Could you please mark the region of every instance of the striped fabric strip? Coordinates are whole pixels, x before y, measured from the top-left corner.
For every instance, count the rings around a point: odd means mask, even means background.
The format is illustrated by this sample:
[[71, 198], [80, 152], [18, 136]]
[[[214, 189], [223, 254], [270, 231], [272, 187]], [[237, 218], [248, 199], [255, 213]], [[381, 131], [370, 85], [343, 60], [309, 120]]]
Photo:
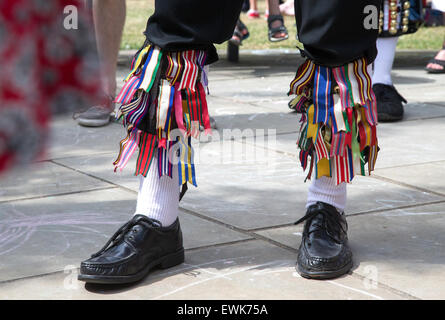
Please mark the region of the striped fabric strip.
[[145, 177], [149, 170], [156, 150], [157, 150], [156, 146], [157, 136], [146, 132], [142, 132], [139, 145], [139, 153], [136, 165], [135, 175], [141, 174]]
[[119, 108], [119, 112], [123, 114], [128, 114], [128, 113], [136, 108], [138, 108], [139, 105], [142, 101], [145, 95], [147, 95], [146, 93], [141, 90], [140, 90], [136, 92], [137, 96], [137, 98], [129, 104], [123, 105]]
[[166, 55], [167, 57], [168, 65], [166, 73], [166, 77], [172, 86], [174, 86], [176, 82], [179, 78], [183, 69], [183, 64], [181, 60], [181, 53], [179, 52], [174, 52]]
[[[362, 158], [361, 151], [357, 157], [354, 157], [354, 154], [353, 157], [352, 163], [353, 171], [353, 177], [357, 175], [362, 175]], [[352, 181], [352, 178], [351, 179]]]
[[377, 159], [378, 151], [378, 147], [379, 146], [375, 145], [371, 147], [368, 155], [368, 171], [370, 174], [373, 170], [374, 172], [375, 164]]
[[318, 179], [324, 176], [329, 177], [331, 177], [330, 162], [331, 161], [327, 158], [319, 159], [317, 158], [315, 166], [316, 166], [316, 175], [317, 179]]
[[333, 68], [332, 70], [334, 78], [339, 88], [339, 93], [342, 109], [343, 110], [347, 109], [345, 108], [353, 107], [354, 103], [355, 102], [351, 101], [351, 96], [349, 95], [348, 82], [347, 73], [345, 69], [347, 65], [343, 67]]
[[148, 94], [144, 92], [141, 100], [137, 106], [136, 106], [131, 110], [130, 110], [126, 116], [126, 120], [128, 124], [129, 123], [133, 124], [137, 126], [143, 118], [149, 108], [151, 99], [149, 94]]
[[188, 136], [190, 134], [191, 126], [191, 120], [189, 110], [189, 105], [187, 104], [187, 100], [183, 99], [182, 102], [182, 111], [184, 123], [184, 125]]
[[313, 78], [315, 70], [315, 66], [312, 61], [308, 60], [306, 60], [298, 69], [296, 73], [296, 77], [294, 79], [290, 84], [290, 89], [288, 93], [288, 95], [292, 94], [296, 94], [299, 95], [303, 93], [305, 88], [310, 84]]
[[143, 91], [138, 91], [135, 93], [137, 97], [130, 103], [125, 105], [121, 105], [116, 113], [115, 117], [116, 119], [120, 119], [123, 115], [125, 115], [132, 110], [138, 107], [142, 100], [144, 95]]
[[149, 51], [151, 48], [151, 46], [148, 46], [146, 47], [140, 51], [132, 67], [132, 70], [124, 81], [128, 81], [130, 78], [137, 70], [140, 67], [143, 60], [143, 59]]
[[333, 99], [334, 107], [330, 109], [330, 117], [332, 121], [332, 126], [334, 130], [334, 134], [340, 131], [346, 131], [346, 125], [344, 120], [342, 107], [341, 102], [341, 101], [338, 95], [333, 95]]
[[[341, 183], [346, 182], [348, 183], [352, 180], [350, 179], [351, 175], [349, 157], [349, 152], [347, 152], [345, 156], [335, 156], [334, 158], [334, 162], [336, 183], [337, 185]], [[348, 151], [350, 151], [349, 148]], [[351, 157], [352, 159], [352, 154]]]
[[160, 89], [157, 106], [158, 107], [156, 115], [157, 117], [157, 128], [164, 129], [167, 121], [168, 114], [173, 106], [174, 91], [174, 87], [171, 87], [167, 80], [161, 80]]
[[114, 171], [116, 172], [118, 168], [121, 172], [125, 166], [138, 147], [140, 136], [140, 131], [134, 128], [127, 136], [127, 137], [120, 142], [120, 149], [118, 157], [113, 163], [115, 167]]
[[185, 100], [188, 106], [188, 110], [190, 114], [190, 119], [191, 123], [190, 128], [192, 136], [198, 138], [200, 131], [200, 125], [203, 125], [202, 116], [202, 111], [203, 107], [202, 100], [200, 96], [200, 92], [198, 89], [194, 92], [189, 89], [185, 89], [185, 94], [186, 98]]
[[352, 153], [352, 159], [351, 164], [355, 163], [356, 159], [359, 159], [361, 154], [360, 143], [359, 145], [357, 122], [358, 124], [360, 120], [356, 118], [355, 117], [352, 128], [352, 133], [351, 131], [352, 137], [351, 147], [350, 149]]
[[307, 137], [307, 128], [308, 128], [307, 124], [305, 124], [300, 131], [299, 135], [298, 146], [301, 150], [306, 150], [306, 152], [309, 148], [310, 143], [311, 145], [311, 139], [310, 141]]
[[323, 66], [317, 66], [315, 70], [313, 98], [315, 107], [315, 115], [313, 119], [314, 123], [322, 123], [327, 124], [329, 119], [329, 110], [334, 108], [334, 103], [331, 90], [332, 83], [331, 76], [331, 68], [321, 67]]
[[161, 177], [165, 175], [169, 176], [170, 178], [172, 177], [173, 167], [172, 163], [169, 161], [169, 157], [170, 147], [172, 142], [168, 141], [166, 143], [166, 148], [158, 148], [158, 165], [159, 177]]
[[185, 133], [186, 129], [184, 125], [184, 120], [182, 102], [182, 96], [181, 91], [179, 88], [179, 83], [175, 83], [174, 96], [174, 105], [175, 117], [178, 127], [178, 129], [182, 130]]
[[143, 69], [140, 84], [138, 88], [143, 90], [149, 92], [155, 80], [157, 71], [159, 67], [162, 55], [162, 53], [159, 47], [156, 46], [152, 48], [151, 53], [147, 58], [146, 62]]
[[319, 129], [319, 124], [314, 122], [315, 116], [315, 109], [314, 105], [312, 105], [308, 108], [307, 113], [307, 139], [312, 139], [312, 141], [316, 141], [316, 137]]
[[201, 81], [203, 85], [207, 87], [208, 85], [208, 81], [207, 72], [205, 66], [205, 64], [207, 56], [206, 51], [200, 50], [199, 52], [198, 50], [197, 61], [198, 65], [199, 65], [201, 72]]
[[172, 126], [172, 122], [174, 110], [175, 86], [171, 86], [170, 89], [170, 95], [169, 106], [166, 115], [165, 121], [163, 126], [164, 130], [167, 134], [168, 137]]
[[376, 101], [374, 93], [372, 91], [371, 96], [372, 98], [369, 100], [367, 102], [363, 107], [366, 113], [365, 112], [365, 116], [369, 124], [374, 126], [378, 124], [377, 109]]
[[329, 158], [329, 154], [324, 141], [321, 128], [320, 128], [318, 133], [317, 136], [315, 144], [314, 142], [315, 148], [315, 149], [318, 161], [325, 158]]
[[334, 133], [332, 136], [331, 146], [330, 155], [331, 157], [338, 156], [344, 156], [344, 152], [346, 147], [346, 133], [344, 132], [337, 132], [339, 133]]
[[124, 105], [130, 103], [134, 96], [137, 90], [137, 86], [140, 80], [140, 77], [136, 76], [132, 76], [124, 85], [119, 94], [116, 98], [115, 101], [116, 103], [120, 103]]
[[303, 169], [303, 171], [305, 171], [307, 167], [308, 161], [309, 151], [301, 150], [300, 149], [299, 157], [301, 165]]
[[193, 160], [194, 158], [194, 153], [193, 149], [191, 145], [191, 136], [187, 138], [187, 143], [184, 143], [184, 140], [181, 138], [178, 143], [180, 144], [180, 154], [178, 166], [179, 180], [179, 184], [182, 185], [187, 182], [191, 183], [195, 186], [197, 186], [195, 174], [195, 168]]
[[339, 92], [343, 109], [352, 107], [356, 104], [366, 105], [367, 101], [373, 99], [372, 87], [372, 83], [370, 75], [370, 65], [367, 65], [366, 58], [362, 58], [340, 67], [332, 68], [333, 75], [339, 87]]
[[206, 98], [206, 94], [203, 86], [202, 83], [198, 83], [197, 88], [198, 92], [198, 96], [202, 105], [202, 109], [201, 107], [202, 112], [201, 117], [201, 123], [204, 127], [205, 131], [205, 134], [211, 134], [210, 118], [209, 115], [207, 102]]
[[289, 102], [289, 108], [294, 110], [298, 113], [304, 113], [306, 109], [306, 103], [308, 100], [309, 99], [305, 96], [303, 95], [299, 95], [297, 96]]
[[194, 91], [199, 71], [199, 67], [197, 64], [197, 55], [196, 50], [188, 50], [181, 53], [184, 64], [183, 74], [180, 82], [179, 89], [182, 90], [188, 88]]

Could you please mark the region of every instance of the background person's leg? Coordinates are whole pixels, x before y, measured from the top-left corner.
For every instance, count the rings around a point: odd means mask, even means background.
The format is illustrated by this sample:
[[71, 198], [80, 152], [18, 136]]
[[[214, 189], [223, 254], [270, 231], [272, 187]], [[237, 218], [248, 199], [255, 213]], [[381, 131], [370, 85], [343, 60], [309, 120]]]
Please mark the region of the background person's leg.
[[377, 41], [377, 47], [378, 53], [374, 63], [374, 70], [372, 78], [374, 92], [377, 100], [378, 120], [382, 122], [389, 121], [395, 121], [403, 119], [404, 110], [402, 102], [407, 102], [397, 91], [393, 84], [391, 74], [396, 51], [397, 42], [399, 37], [380, 37]]
[[[378, 150], [375, 127], [377, 115], [373, 106], [372, 82], [368, 70], [376, 55], [377, 28], [366, 28], [363, 22], [366, 6], [373, 5], [376, 13], [381, 1], [362, 0], [349, 2], [344, 0], [295, 0], [295, 14], [299, 39], [304, 44], [304, 53], [308, 59], [299, 68], [295, 78], [291, 83], [289, 94], [296, 94], [301, 103], [298, 110], [305, 114], [303, 125], [298, 142], [302, 166], [306, 168], [310, 157], [308, 179], [314, 173], [314, 181], [309, 188], [306, 214], [295, 223], [305, 222], [297, 260], [297, 271], [305, 278], [327, 279], [338, 277], [348, 272], [353, 265], [352, 252], [348, 243], [346, 218], [343, 212], [346, 204], [346, 183], [351, 182], [355, 175], [365, 175], [365, 161], [368, 161], [368, 171], [372, 172]], [[370, 129], [366, 133], [361, 129], [363, 139], [360, 144], [355, 131], [362, 125]], [[339, 91], [332, 90], [333, 84], [338, 84]], [[369, 110], [368, 116], [358, 117], [358, 113], [364, 115]]]
[[108, 124], [110, 120], [110, 115], [114, 108], [114, 98], [116, 94], [116, 75], [117, 61], [126, 15], [126, 5], [125, 0], [92, 0], [92, 7], [97, 47], [102, 72], [101, 76], [103, 80], [104, 88], [104, 93], [109, 99], [108, 105], [94, 106], [88, 110], [78, 115], [77, 120], [80, 125], [89, 126], [102, 126]]
[[104, 91], [109, 95], [114, 97], [116, 93], [116, 75], [117, 61], [126, 15], [126, 5], [125, 0], [93, 0], [93, 13], [96, 36], [99, 56], [103, 72], [104, 84]]
[[269, 14], [268, 18], [269, 40], [273, 42], [280, 41], [288, 39], [288, 34], [287, 30], [284, 25], [284, 21], [281, 14], [279, 4], [279, 0], [268, 0], [267, 2], [268, 4]]
[[388, 85], [392, 85], [391, 70], [392, 70], [395, 53], [398, 40], [399, 37], [392, 37], [388, 38], [379, 38], [377, 41], [377, 47], [378, 53], [376, 58], [374, 62], [374, 70], [372, 79], [373, 84], [380, 83]]

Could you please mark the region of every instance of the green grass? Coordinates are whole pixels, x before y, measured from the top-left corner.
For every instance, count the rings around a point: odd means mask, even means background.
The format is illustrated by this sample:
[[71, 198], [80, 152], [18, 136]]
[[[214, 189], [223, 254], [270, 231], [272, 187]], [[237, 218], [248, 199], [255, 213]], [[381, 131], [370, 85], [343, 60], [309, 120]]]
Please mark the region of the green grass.
[[[241, 19], [247, 26], [250, 33], [250, 37], [242, 43], [241, 49], [248, 49], [252, 50], [281, 48], [292, 49], [302, 45], [296, 39], [296, 31], [294, 17], [284, 17], [285, 24], [289, 33], [289, 39], [284, 41], [273, 43], [269, 42], [267, 36], [267, 23], [264, 18], [265, 0], [258, 0], [258, 4], [261, 17], [260, 19], [250, 19], [244, 14], [241, 15]], [[142, 44], [144, 40], [143, 32], [145, 28], [148, 17], [153, 13], [154, 4], [154, 0], [127, 0], [127, 15], [121, 47], [123, 49], [138, 49]], [[397, 48], [402, 49], [425, 50], [438, 50], [442, 45], [445, 35], [445, 27], [422, 27], [414, 34], [407, 35], [400, 37]], [[216, 45], [219, 50], [226, 50], [226, 44]]]
[[147, 21], [149, 16], [151, 16], [154, 10], [154, 0], [127, 0], [127, 10], [126, 21], [123, 35], [121, 45], [121, 49], [138, 49], [143, 43], [145, 39], [143, 33], [145, 30]]

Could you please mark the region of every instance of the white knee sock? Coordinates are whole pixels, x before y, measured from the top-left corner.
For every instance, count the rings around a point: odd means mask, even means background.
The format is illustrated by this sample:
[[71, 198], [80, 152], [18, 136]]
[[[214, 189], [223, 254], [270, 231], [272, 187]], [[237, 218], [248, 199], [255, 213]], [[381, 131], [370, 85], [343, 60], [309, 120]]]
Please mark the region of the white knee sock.
[[146, 177], [140, 176], [140, 184], [135, 215], [138, 214], [144, 215], [150, 218], [155, 219], [161, 222], [163, 227], [166, 227], [172, 224], [178, 216], [179, 210], [179, 198], [180, 188], [178, 185], [178, 176], [177, 165], [173, 166], [173, 171], [172, 178], [165, 176], [159, 177], [157, 164], [157, 160], [155, 157]]
[[322, 177], [318, 179], [314, 179], [309, 187], [308, 192], [308, 196], [306, 208], [314, 204], [319, 201], [329, 204], [337, 208], [338, 212], [343, 212], [346, 206], [347, 184], [342, 182], [340, 185], [336, 185], [336, 181], [334, 179], [326, 177]]
[[396, 48], [398, 37], [392, 37], [388, 38], [378, 38], [377, 43], [377, 47], [378, 53], [376, 58], [374, 62], [374, 70], [372, 78], [372, 83], [374, 84], [379, 83], [383, 84], [392, 85], [391, 72], [395, 55]]

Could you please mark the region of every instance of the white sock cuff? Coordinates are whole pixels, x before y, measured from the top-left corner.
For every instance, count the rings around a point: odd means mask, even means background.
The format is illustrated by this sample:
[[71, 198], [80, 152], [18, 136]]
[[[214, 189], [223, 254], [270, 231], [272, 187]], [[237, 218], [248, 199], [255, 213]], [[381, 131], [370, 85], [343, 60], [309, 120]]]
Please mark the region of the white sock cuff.
[[374, 84], [379, 83], [388, 85], [392, 85], [392, 81], [391, 72], [393, 65], [397, 43], [398, 41], [398, 37], [389, 37], [387, 38], [378, 38], [376, 43], [377, 47], [378, 53], [374, 62], [374, 69], [372, 77], [372, 83]]
[[347, 190], [347, 183], [342, 183], [339, 185], [337, 185], [335, 180], [331, 178], [325, 177], [321, 177], [321, 178], [313, 180], [308, 190], [308, 197], [307, 201], [306, 208], [314, 204], [319, 201], [329, 204], [337, 208], [338, 211], [343, 212], [346, 206]]
[[[178, 216], [179, 212], [179, 197], [180, 189], [178, 185], [178, 177], [177, 166], [173, 166], [173, 171], [172, 178], [165, 176], [159, 177], [158, 168], [157, 166], [152, 164], [146, 177], [139, 175], [140, 184], [135, 214], [141, 214], [153, 219], [160, 221], [165, 228], [173, 223], [174, 223]], [[156, 158], [152, 160], [157, 164]]]

